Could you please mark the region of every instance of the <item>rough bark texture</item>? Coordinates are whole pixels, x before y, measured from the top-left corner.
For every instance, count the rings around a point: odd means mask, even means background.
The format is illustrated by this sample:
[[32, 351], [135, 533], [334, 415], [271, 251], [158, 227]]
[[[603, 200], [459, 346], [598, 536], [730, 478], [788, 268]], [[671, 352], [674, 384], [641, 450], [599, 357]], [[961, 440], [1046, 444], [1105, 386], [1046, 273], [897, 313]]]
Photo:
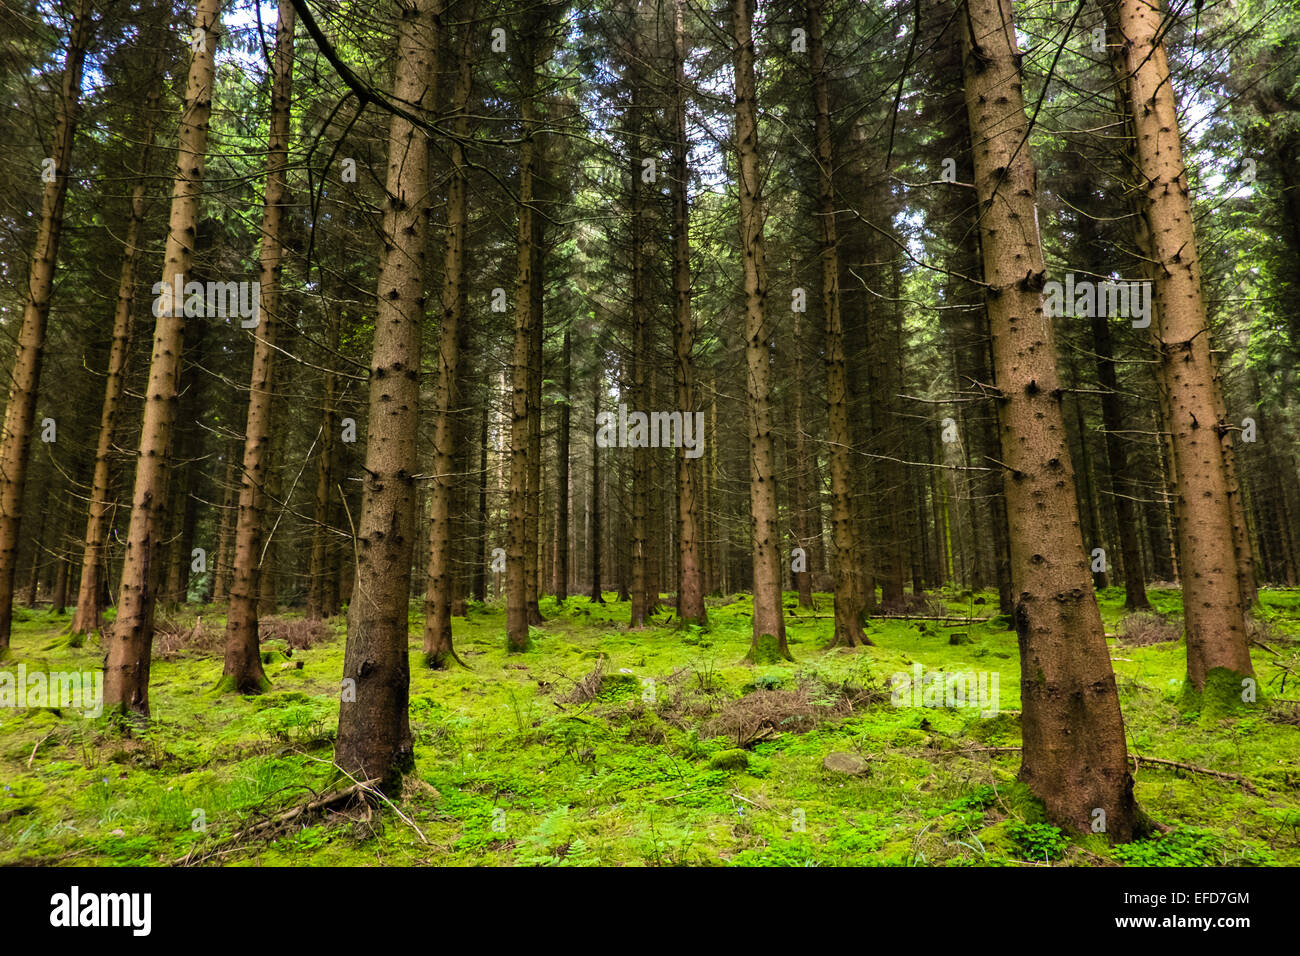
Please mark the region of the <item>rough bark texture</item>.
[[736, 141], [738, 156], [741, 249], [743, 262], [745, 305], [745, 339], [753, 560], [753, 639], [748, 658], [756, 662], [779, 658], [792, 659], [786, 643], [781, 590], [781, 560], [774, 447], [770, 405], [772, 328], [766, 316], [766, 281], [764, 260], [762, 178], [759, 166], [757, 108], [752, 28], [753, 0], [732, 0], [735, 84]]
[[853, 479], [852, 429], [849, 412], [846, 362], [839, 287], [838, 233], [835, 215], [832, 142], [831, 136], [828, 83], [824, 59], [822, 2], [813, 0], [807, 5], [809, 53], [814, 95], [821, 275], [825, 330], [824, 348], [827, 384], [834, 588], [834, 632], [832, 643], [853, 646], [871, 643], [863, 631], [862, 558], [858, 544], [852, 505]]
[[1088, 833], [1095, 808], [1103, 809], [1110, 839], [1128, 841], [1139, 829], [1117, 692], [1082, 540], [1062, 411], [1051, 323], [1043, 308], [1044, 270], [1035, 203], [1036, 172], [1023, 142], [1028, 132], [1010, 0], [969, 0], [963, 43], [963, 69], [974, 150], [975, 183], [980, 205], [980, 232], [995, 370], [1003, 404], [1002, 459], [1006, 463], [1012, 574], [1019, 590], [1014, 618], [1020, 645], [1023, 746], [1021, 778], [1042, 801], [1054, 823]]
[[[424, 317], [424, 278], [428, 221], [428, 142], [425, 134], [404, 117], [391, 117], [383, 233], [385, 249], [379, 278], [370, 381], [367, 436], [362, 502], [357, 531], [358, 556], [343, 670], [344, 683], [335, 756], [338, 766], [362, 779], [377, 779], [390, 789], [413, 764], [413, 744], [408, 721], [409, 676], [408, 609], [414, 538], [415, 475], [418, 469], [417, 432], [421, 333]], [[400, 18], [393, 96], [421, 116], [431, 114], [435, 101], [438, 0], [404, 0], [399, 4]]]
[[[465, 246], [468, 206], [467, 195], [468, 181], [464, 150], [458, 138], [449, 144], [451, 169], [447, 197], [447, 224], [441, 325], [439, 331], [439, 362], [434, 414], [433, 476], [430, 505], [429, 552], [423, 645], [426, 664], [433, 668], [444, 668], [455, 658], [451, 628], [454, 564], [452, 556], [452, 500], [455, 487], [455, 453], [456, 421], [463, 414], [459, 392], [461, 325], [466, 309]], [[464, 137], [468, 130], [467, 108], [471, 89], [470, 28], [463, 25], [452, 108], [457, 113], [453, 124], [457, 137]]]
[[162, 307], [156, 321], [148, 379], [117, 616], [108, 642], [104, 682], [104, 710], [149, 716], [148, 686], [164, 514], [168, 499], [169, 457], [179, 381], [185, 322], [183, 304], [171, 294], [177, 277], [186, 275], [192, 260], [205, 164], [221, 0], [197, 0], [195, 30], [202, 31], [203, 44], [192, 54], [177, 142], [177, 159], [162, 277]]
[[1231, 485], [1223, 450], [1231, 441], [1220, 418], [1188, 182], [1181, 149], [1177, 108], [1162, 37], [1163, 16], [1159, 7], [1139, 0], [1108, 0], [1104, 10], [1122, 51], [1124, 71], [1129, 77], [1126, 103], [1135, 135], [1133, 147], [1154, 280], [1153, 307], [1168, 409], [1178, 510], [1179, 553], [1185, 608], [1189, 682], [1199, 692], [1214, 672], [1220, 672], [1223, 693], [1240, 692], [1240, 680], [1252, 674], [1230, 504]]
[[85, 58], [94, 29], [91, 0], [79, 0], [73, 15], [52, 142], [53, 175], [44, 185], [35, 246], [28, 272], [28, 286], [0, 442], [0, 656], [9, 646], [21, 513], [44, 350], [47, 325], [60, 242], [74, 140], [76, 134]]
[[529, 456], [530, 434], [529, 409], [531, 393], [529, 368], [532, 355], [533, 326], [536, 316], [532, 303], [533, 244], [535, 236], [533, 202], [536, 124], [532, 94], [533, 64], [529, 62], [521, 106], [521, 140], [519, 146], [519, 189], [513, 344], [511, 366], [511, 404], [506, 588], [507, 592], [507, 643], [510, 650], [524, 650], [528, 645], [529, 615], [527, 573]]
[[259, 650], [259, 592], [264, 535], [265, 487], [269, 468], [274, 376], [275, 345], [282, 318], [280, 281], [285, 254], [280, 235], [287, 196], [286, 174], [290, 126], [295, 14], [291, 0], [279, 0], [273, 71], [265, 201], [260, 234], [259, 276], [260, 288], [259, 322], [252, 330], [254, 344], [226, 632], [225, 660], [220, 688], [245, 694], [260, 693], [271, 686], [263, 670]]

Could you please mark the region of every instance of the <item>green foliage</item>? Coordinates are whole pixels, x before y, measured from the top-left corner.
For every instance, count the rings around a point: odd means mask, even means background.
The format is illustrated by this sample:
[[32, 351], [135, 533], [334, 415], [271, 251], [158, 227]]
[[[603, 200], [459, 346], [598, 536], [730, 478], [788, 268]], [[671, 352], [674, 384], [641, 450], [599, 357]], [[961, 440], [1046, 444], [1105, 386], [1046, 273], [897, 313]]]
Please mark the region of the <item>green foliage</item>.
[[1043, 823], [1028, 823], [1017, 821], [1007, 825], [1007, 833], [1026, 859], [1050, 861], [1060, 859], [1069, 845], [1069, 841], [1056, 826]]

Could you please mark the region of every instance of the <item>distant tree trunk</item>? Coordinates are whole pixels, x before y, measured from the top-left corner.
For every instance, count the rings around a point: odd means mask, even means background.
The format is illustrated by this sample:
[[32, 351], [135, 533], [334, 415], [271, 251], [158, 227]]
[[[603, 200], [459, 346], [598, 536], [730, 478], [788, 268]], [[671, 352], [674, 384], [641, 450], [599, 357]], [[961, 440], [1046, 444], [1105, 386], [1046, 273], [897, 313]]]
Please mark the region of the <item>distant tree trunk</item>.
[[423, 642], [424, 661], [430, 668], [441, 669], [458, 659], [453, 646], [451, 620], [453, 594], [452, 525], [452, 499], [456, 484], [454, 442], [457, 435], [457, 422], [464, 414], [460, 406], [460, 345], [464, 334], [461, 325], [466, 309], [465, 248], [468, 178], [462, 141], [468, 131], [468, 106], [471, 89], [471, 28], [462, 25], [453, 102], [455, 136], [450, 143], [450, 177], [447, 196], [447, 225], [437, 388], [435, 399], [433, 477], [430, 502], [429, 549]]
[[[544, 328], [543, 299], [543, 285], [545, 258], [545, 219], [535, 207], [531, 220], [533, 239], [531, 245], [532, 265], [529, 272], [528, 297], [531, 314], [528, 359], [527, 481], [525, 539], [526, 612], [529, 626], [538, 626], [544, 623], [539, 604], [539, 594], [541, 583], [540, 554], [540, 518], [542, 491], [541, 473], [542, 459], [541, 431]], [[538, 173], [542, 152], [535, 149], [533, 178], [534, 200], [538, 198], [538, 186], [546, 181]]]
[[486, 548], [489, 529], [488, 514], [488, 445], [489, 405], [484, 403], [480, 420], [480, 425], [477, 524], [477, 537], [475, 563], [472, 578], [472, 593], [477, 601], [487, 602], [487, 575]]
[[975, 185], [980, 206], [980, 232], [995, 372], [1003, 405], [1002, 458], [1005, 466], [1013, 576], [1019, 592], [1014, 618], [1019, 642], [1024, 745], [1020, 777], [1044, 803], [1053, 822], [1089, 833], [1096, 807], [1103, 810], [1109, 839], [1127, 842], [1140, 832], [1139, 811], [1134, 801], [1117, 690], [1081, 537], [1062, 411], [1051, 320], [1044, 314], [1042, 294], [1044, 268], [1035, 207], [1035, 171], [1029, 150], [1022, 149], [1028, 130], [1010, 0], [968, 0], [963, 42], [966, 100], [974, 148]]
[[763, 236], [764, 216], [759, 164], [757, 108], [752, 29], [753, 0], [732, 0], [735, 85], [736, 140], [738, 155], [741, 247], [744, 269], [746, 362], [753, 558], [753, 637], [748, 659], [754, 663], [792, 658], [787, 646], [783, 614], [780, 539], [770, 397], [772, 327], [765, 314], [766, 285]]
[[78, 0], [71, 25], [52, 142], [53, 153], [43, 170], [44, 185], [35, 247], [28, 270], [28, 286], [0, 439], [0, 657], [6, 654], [10, 641], [13, 595], [22, 508], [49, 313], [64, 217], [64, 209], [79, 111], [85, 58], [94, 30], [92, 0]]
[[[415, 527], [415, 476], [419, 467], [417, 432], [421, 338], [425, 307], [424, 283], [429, 194], [429, 146], [426, 134], [410, 120], [395, 114], [390, 120], [386, 195], [383, 229], [385, 252], [379, 275], [370, 382], [362, 501], [357, 530], [357, 561], [343, 671], [344, 677], [335, 760], [340, 768], [361, 778], [379, 780], [386, 791], [396, 789], [403, 774], [413, 766], [413, 746], [408, 717], [409, 686], [408, 613]], [[438, 19], [442, 0], [402, 0], [392, 98], [422, 118], [432, 114], [436, 101]]]
[[[133, 188], [114, 314], [111, 345], [98, 433], [77, 603], [71, 627], [72, 634], [84, 634], [101, 628], [103, 607], [100, 600], [106, 567], [105, 549], [114, 502], [110, 501], [111, 455], [114, 430], [117, 425], [125, 381], [124, 373], [132, 331], [139, 270], [144, 252], [140, 233], [146, 212], [147, 177], [154, 141], [156, 117], [161, 97], [161, 61], [159, 56], [154, 74], [160, 81], [153, 85], [143, 107], [144, 126], [139, 163], [141, 179]], [[188, 564], [189, 553], [182, 553], [181, 560]]]
[[214, 574], [213, 603], [224, 604], [228, 599], [231, 574], [233, 543], [237, 517], [236, 472], [236, 456], [239, 452], [237, 442], [232, 439], [225, 443], [225, 465], [222, 486], [222, 500], [217, 520], [219, 529]]
[[[646, 296], [644, 233], [645, 223], [642, 171], [641, 116], [644, 107], [641, 101], [642, 81], [638, 66], [641, 55], [637, 47], [634, 26], [628, 69], [630, 90], [628, 139], [630, 152], [630, 196], [631, 346], [629, 359], [631, 370], [630, 404], [633, 410], [648, 414], [649, 319]], [[649, 448], [631, 446], [625, 452], [631, 459], [632, 482], [631, 535], [631, 592], [630, 627], [643, 627], [655, 603], [650, 594], [648, 563], [648, 515], [650, 487]]]
[[279, 0], [271, 95], [271, 109], [267, 159], [267, 180], [260, 236], [259, 276], [261, 300], [258, 315], [260, 321], [253, 329], [254, 346], [244, 444], [227, 623], [224, 669], [218, 689], [246, 694], [259, 694], [271, 686], [261, 664], [259, 641], [259, 589], [265, 528], [266, 486], [269, 474], [276, 341], [281, 323], [281, 277], [285, 255], [281, 240], [283, 215], [287, 199], [287, 174], [294, 45], [295, 12], [290, 0]]
[[[793, 407], [793, 430], [791, 454], [795, 471], [793, 486], [793, 523], [796, 546], [803, 550], [804, 571], [792, 570], [793, 584], [798, 593], [799, 607], [809, 608], [813, 607], [810, 563], [811, 537], [809, 510], [813, 499], [810, 443], [807, 437], [807, 422], [805, 416], [804, 387], [791, 388]], [[795, 312], [793, 318], [794, 383], [803, 383], [805, 379], [801, 330], [801, 313]]]
[[1169, 424], [1179, 505], [1178, 528], [1186, 626], [1189, 682], [1199, 692], [1215, 676], [1224, 697], [1238, 695], [1242, 678], [1253, 675], [1236, 554], [1230, 499], [1232, 492], [1224, 459], [1224, 447], [1231, 442], [1218, 415], [1215, 380], [1188, 184], [1179, 137], [1178, 113], [1163, 41], [1164, 17], [1158, 7], [1132, 0], [1109, 0], [1103, 5], [1112, 30], [1122, 39], [1123, 70], [1128, 77], [1127, 108], [1135, 132], [1134, 157], [1144, 190], [1143, 209], [1154, 272], [1153, 314], [1158, 318], [1159, 358], [1169, 400]]
[[164, 264], [147, 388], [118, 611], [108, 643], [104, 682], [105, 710], [149, 716], [148, 686], [160, 557], [170, 464], [169, 455], [181, 366], [185, 321], [183, 304], [174, 295], [175, 282], [182, 281], [192, 261], [205, 164], [221, 0], [197, 0], [194, 34], [203, 38], [199, 49], [192, 54], [177, 141], [177, 159]]
[[835, 216], [834, 171], [828, 88], [823, 45], [823, 0], [809, 0], [807, 6], [809, 53], [813, 83], [818, 191], [818, 216], [821, 242], [820, 254], [825, 331], [824, 351], [827, 380], [828, 430], [831, 488], [831, 538], [834, 551], [834, 629], [831, 645], [872, 644], [863, 631], [862, 554], [857, 540], [853, 502], [853, 448], [843, 324], [841, 316], [839, 280], [838, 233]]
[[592, 531], [590, 559], [592, 580], [591, 591], [591, 602], [603, 604], [601, 571], [602, 549], [601, 467], [600, 447], [596, 437], [597, 432], [594, 424], [595, 416], [599, 415], [600, 410], [603, 376], [598, 367], [593, 373], [593, 429], [592, 436], [591, 526]]
[[[330, 519], [332, 513], [334, 472], [337, 443], [336, 375], [331, 371], [325, 371], [322, 383], [322, 419], [320, 429], [320, 450], [314, 496], [312, 527], [312, 548], [309, 567], [309, 590], [305, 617], [310, 620], [318, 620], [338, 612], [337, 605], [329, 598], [333, 589], [328, 583], [333, 570], [331, 537], [333, 530]], [[338, 309], [331, 307], [327, 319], [327, 352], [332, 357], [338, 350], [342, 316]]]
[[555, 535], [553, 590], [559, 603], [563, 604], [567, 600], [569, 579], [570, 469], [570, 423], [572, 404], [572, 365], [570, 328], [566, 327], [563, 335], [562, 352], [562, 379], [563, 401], [559, 408], [559, 424], [557, 440], [557, 515], [554, 527]]

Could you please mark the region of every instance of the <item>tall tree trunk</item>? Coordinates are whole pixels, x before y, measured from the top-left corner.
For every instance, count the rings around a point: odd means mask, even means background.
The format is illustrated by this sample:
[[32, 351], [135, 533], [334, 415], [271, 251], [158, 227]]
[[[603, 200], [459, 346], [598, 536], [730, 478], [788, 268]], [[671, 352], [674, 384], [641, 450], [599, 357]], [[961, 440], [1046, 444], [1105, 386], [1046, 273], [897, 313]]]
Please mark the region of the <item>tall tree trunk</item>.
[[236, 473], [236, 456], [239, 452], [236, 440], [232, 439], [225, 443], [225, 465], [222, 486], [222, 500], [217, 520], [219, 530], [214, 569], [213, 603], [224, 604], [228, 599], [231, 576], [233, 541], [237, 518]]
[[831, 516], [834, 580], [834, 631], [831, 644], [851, 646], [873, 643], [865, 636], [862, 622], [865, 605], [861, 575], [863, 554], [857, 540], [853, 504], [853, 437], [851, 425], [843, 324], [840, 304], [838, 243], [833, 176], [834, 164], [830, 120], [828, 82], [823, 49], [823, 0], [809, 0], [807, 7], [809, 52], [813, 83], [818, 191], [818, 216], [821, 242], [820, 254], [825, 333], [824, 351], [827, 380], [828, 430], [831, 488]]
[[995, 371], [1005, 413], [1002, 425], [1002, 459], [1009, 475], [1006, 482], [1013, 578], [1019, 589], [1015, 616], [1021, 663], [1023, 755], [1020, 777], [1045, 804], [1051, 820], [1075, 830], [1089, 833], [1097, 807], [1104, 811], [1106, 831], [1111, 840], [1127, 841], [1139, 833], [1139, 813], [1133, 795], [1118, 695], [1081, 537], [1056, 367], [1052, 325], [1043, 308], [1044, 267], [1035, 206], [1036, 171], [1024, 143], [1028, 130], [1010, 0], [968, 0], [963, 42], [963, 68], [974, 152], [975, 183], [981, 212], [980, 234]]
[[468, 179], [462, 140], [468, 132], [468, 106], [471, 89], [471, 27], [466, 23], [461, 30], [453, 103], [455, 136], [450, 143], [450, 175], [447, 198], [447, 224], [437, 391], [435, 395], [433, 477], [430, 505], [429, 548], [423, 641], [423, 653], [428, 666], [439, 670], [458, 658], [453, 647], [451, 620], [454, 568], [452, 558], [452, 500], [456, 482], [454, 441], [457, 436], [457, 422], [463, 415], [460, 393], [460, 348], [467, 297], [465, 278], [465, 241], [468, 213]]
[[748, 659], [753, 663], [792, 658], [787, 645], [783, 614], [780, 539], [770, 396], [772, 327], [765, 314], [766, 283], [764, 254], [764, 217], [758, 146], [758, 117], [754, 68], [754, 43], [752, 33], [753, 0], [731, 0], [734, 48], [736, 140], [738, 154], [741, 248], [744, 270], [745, 314], [745, 339], [753, 558], [753, 637]]
[[562, 380], [563, 400], [559, 408], [559, 424], [556, 449], [557, 461], [557, 512], [555, 524], [554, 576], [553, 590], [559, 603], [564, 604], [568, 595], [570, 558], [569, 539], [570, 511], [570, 424], [572, 405], [572, 362], [570, 329], [566, 327], [563, 335], [562, 350]]
[[[387, 790], [395, 787], [414, 761], [408, 715], [409, 685], [408, 610], [415, 529], [415, 477], [419, 464], [417, 433], [421, 340], [425, 303], [424, 281], [429, 208], [429, 148], [426, 134], [405, 117], [393, 115], [390, 125], [383, 236], [385, 249], [377, 287], [378, 299], [371, 364], [363, 493], [357, 532], [358, 557], [349, 616], [335, 763], [360, 779], [378, 779]], [[442, 0], [402, 0], [392, 98], [422, 118], [432, 114], [436, 101], [438, 19]]]
[[[646, 297], [644, 233], [645, 229], [644, 192], [642, 181], [641, 103], [642, 81], [639, 65], [641, 55], [636, 42], [636, 29], [634, 25], [628, 65], [630, 98], [627, 114], [630, 155], [630, 238], [631, 301], [630, 310], [632, 326], [630, 363], [631, 375], [630, 403], [633, 409], [648, 415], [650, 408], [647, 383], [649, 376], [649, 320]], [[648, 447], [631, 446], [624, 452], [631, 457], [632, 483], [631, 532], [631, 590], [630, 627], [643, 627], [654, 603], [650, 593], [648, 562], [648, 517], [650, 486], [650, 464]]]
[[591, 522], [592, 532], [590, 558], [592, 581], [590, 594], [592, 603], [604, 604], [602, 589], [602, 510], [600, 497], [602, 488], [600, 447], [596, 439], [597, 431], [594, 422], [600, 411], [603, 375], [598, 367], [593, 373], [593, 417], [591, 503]]
[[79, 110], [85, 58], [94, 30], [91, 0], [78, 0], [71, 25], [52, 142], [53, 155], [46, 161], [52, 164], [43, 189], [39, 225], [28, 275], [28, 286], [0, 442], [0, 657], [6, 654], [10, 641], [13, 595], [22, 507], [49, 312], [63, 224], [64, 210]]
[[[114, 502], [110, 501], [111, 450], [125, 384], [124, 372], [132, 333], [138, 275], [144, 251], [140, 234], [146, 211], [147, 177], [154, 143], [156, 117], [161, 97], [161, 59], [160, 55], [155, 62], [154, 76], [160, 81], [152, 86], [143, 108], [144, 126], [140, 151], [139, 170], [141, 178], [133, 188], [114, 314], [111, 344], [91, 484], [91, 495], [85, 535], [78, 597], [71, 627], [72, 634], [84, 634], [101, 628], [103, 608], [100, 599], [106, 568], [105, 546]], [[191, 558], [187, 552], [179, 557], [187, 564]]]
[[164, 513], [166, 505], [171, 439], [180, 374], [185, 322], [184, 303], [174, 297], [175, 282], [182, 280], [192, 263], [205, 164], [221, 0], [197, 0], [194, 33], [203, 40], [191, 58], [177, 142], [177, 160], [163, 269], [149, 372], [118, 611], [108, 643], [104, 682], [105, 709], [148, 717], [148, 685]]
[[535, 64], [529, 59], [521, 104], [521, 133], [519, 147], [519, 188], [515, 296], [515, 317], [511, 367], [511, 409], [507, 555], [507, 644], [511, 651], [527, 649], [529, 639], [528, 574], [528, 508], [531, 375], [533, 325], [536, 319], [532, 298], [533, 244], [535, 237], [533, 218], [536, 121], [534, 115], [533, 91]]
[[290, 130], [295, 14], [291, 0], [279, 0], [271, 92], [271, 109], [267, 159], [267, 181], [260, 237], [259, 275], [260, 291], [259, 323], [252, 330], [254, 346], [244, 444], [227, 623], [224, 668], [218, 689], [246, 694], [259, 694], [271, 686], [261, 664], [259, 645], [259, 591], [270, 450], [276, 340], [281, 322], [281, 276], [285, 254], [280, 235], [287, 197], [286, 176]]
[[1164, 18], [1158, 6], [1138, 0], [1108, 0], [1104, 7], [1111, 28], [1122, 40], [1123, 69], [1129, 78], [1126, 103], [1135, 134], [1134, 157], [1144, 194], [1142, 203], [1154, 279], [1153, 311], [1158, 320], [1159, 356], [1169, 402], [1169, 426], [1179, 509], [1178, 522], [1190, 684], [1199, 692], [1213, 679], [1225, 700], [1238, 696], [1242, 680], [1252, 674], [1229, 496], [1232, 492], [1224, 459], [1224, 449], [1231, 441], [1216, 407], [1216, 387], [1189, 190], [1182, 154], [1176, 104], [1162, 37]]
[[487, 597], [487, 538], [489, 530], [488, 509], [488, 446], [489, 404], [484, 403], [480, 418], [477, 520], [476, 526], [477, 534], [474, 570], [472, 576], [472, 592], [476, 600], [486, 603]]
[[[322, 383], [322, 414], [317, 479], [314, 495], [312, 527], [312, 548], [309, 567], [309, 589], [305, 617], [310, 620], [318, 620], [337, 612], [337, 607], [329, 599], [329, 578], [334, 569], [331, 559], [332, 514], [334, 471], [337, 443], [336, 375], [331, 371], [325, 371]], [[331, 358], [338, 351], [342, 311], [331, 306], [327, 318], [327, 352]]]

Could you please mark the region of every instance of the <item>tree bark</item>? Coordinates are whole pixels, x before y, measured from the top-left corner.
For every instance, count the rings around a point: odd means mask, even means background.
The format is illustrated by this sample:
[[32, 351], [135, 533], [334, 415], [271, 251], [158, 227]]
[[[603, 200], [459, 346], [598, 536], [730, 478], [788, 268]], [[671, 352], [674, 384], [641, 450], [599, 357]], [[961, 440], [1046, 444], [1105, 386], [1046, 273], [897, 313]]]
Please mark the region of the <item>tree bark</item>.
[[752, 26], [754, 0], [732, 0], [733, 52], [735, 80], [735, 103], [741, 245], [744, 271], [745, 315], [745, 339], [753, 560], [753, 640], [747, 659], [754, 663], [792, 658], [787, 645], [783, 614], [781, 583], [782, 579], [775, 462], [770, 404], [772, 327], [766, 316], [766, 282], [764, 254], [764, 215], [758, 147], [758, 123]]
[[831, 518], [834, 578], [834, 631], [831, 644], [853, 646], [872, 643], [864, 633], [862, 621], [865, 608], [860, 573], [863, 566], [852, 506], [853, 484], [853, 435], [850, 417], [844, 334], [840, 303], [838, 241], [833, 180], [834, 160], [831, 136], [828, 83], [823, 50], [823, 0], [809, 0], [807, 7], [808, 36], [814, 98], [821, 275], [825, 332], [824, 354], [827, 379], [828, 430], [831, 488]]
[[455, 136], [449, 145], [451, 166], [447, 198], [447, 225], [437, 392], [435, 397], [433, 476], [430, 505], [429, 552], [423, 643], [425, 663], [433, 669], [445, 668], [453, 660], [459, 660], [454, 650], [451, 626], [454, 566], [452, 558], [452, 500], [455, 487], [455, 440], [457, 436], [457, 421], [464, 413], [460, 406], [460, 350], [467, 299], [465, 279], [465, 242], [468, 214], [468, 178], [462, 139], [468, 132], [468, 108], [472, 77], [470, 60], [472, 29], [462, 24], [453, 102]]
[[[369, 394], [368, 421], [362, 502], [357, 531], [357, 561], [343, 671], [344, 679], [335, 761], [344, 770], [363, 779], [379, 779], [386, 792], [395, 789], [413, 764], [413, 743], [409, 727], [409, 638], [408, 609], [415, 528], [415, 475], [418, 470], [417, 430], [421, 341], [425, 301], [424, 280], [429, 209], [429, 151], [427, 136], [409, 120], [394, 114], [390, 124], [383, 235], [386, 246], [379, 277]], [[436, 103], [438, 19], [442, 0], [402, 0], [392, 96], [422, 119], [431, 115]]]
[[295, 13], [291, 0], [279, 0], [271, 93], [271, 109], [267, 159], [267, 182], [260, 236], [259, 273], [260, 293], [259, 322], [252, 330], [254, 344], [226, 632], [225, 661], [219, 690], [255, 695], [269, 689], [270, 683], [262, 668], [259, 644], [259, 593], [270, 448], [273, 405], [275, 348], [281, 322], [281, 277], [285, 255], [281, 234], [284, 209], [288, 199], [286, 176], [290, 132]]
[[1143, 195], [1142, 208], [1154, 276], [1153, 309], [1168, 407], [1179, 513], [1178, 531], [1186, 626], [1189, 683], [1199, 692], [1214, 678], [1225, 698], [1239, 694], [1241, 681], [1252, 674], [1229, 497], [1232, 492], [1223, 453], [1231, 441], [1216, 407], [1216, 386], [1189, 192], [1182, 154], [1176, 104], [1162, 37], [1163, 15], [1158, 7], [1138, 0], [1108, 0], [1104, 7], [1112, 31], [1121, 39], [1124, 72], [1129, 76], [1126, 103], [1135, 134], [1133, 149]]
[[1052, 325], [1043, 308], [1044, 269], [1035, 204], [1035, 169], [1024, 143], [1028, 130], [1010, 0], [968, 0], [963, 42], [963, 69], [974, 152], [975, 183], [980, 206], [980, 235], [995, 371], [1005, 414], [1002, 424], [1002, 458], [1009, 474], [1006, 483], [1013, 579], [1019, 589], [1014, 617], [1019, 641], [1024, 748], [1020, 777], [1045, 804], [1052, 821], [1077, 831], [1089, 832], [1096, 808], [1104, 810], [1108, 837], [1119, 842], [1133, 838], [1141, 828], [1128, 765], [1123, 722], [1100, 614], [1093, 592], [1081, 536], [1056, 367]]
[[28, 285], [0, 442], [0, 657], [6, 654], [10, 641], [15, 572], [30, 447], [44, 353], [47, 326], [63, 224], [66, 196], [80, 104], [85, 58], [95, 27], [91, 0], [78, 0], [71, 25], [52, 142], [52, 174], [44, 184], [36, 241], [28, 273]]
[[203, 40], [191, 58], [177, 142], [177, 160], [161, 283], [162, 295], [155, 326], [118, 611], [108, 643], [104, 682], [105, 711], [149, 716], [148, 683], [164, 519], [170, 463], [171, 435], [175, 416], [185, 325], [184, 305], [173, 296], [174, 282], [183, 278], [192, 262], [205, 164], [221, 0], [197, 0], [194, 33]]
[[[102, 624], [101, 592], [105, 577], [105, 548], [114, 502], [110, 501], [111, 456], [113, 436], [117, 424], [125, 383], [124, 373], [133, 325], [138, 275], [144, 252], [140, 233], [146, 212], [147, 176], [154, 143], [156, 119], [162, 91], [160, 55], [155, 61], [154, 74], [158, 81], [152, 87], [143, 108], [144, 126], [141, 142], [139, 163], [141, 179], [133, 188], [114, 314], [111, 344], [91, 484], [91, 496], [83, 549], [81, 577], [71, 631], [74, 635], [100, 630]], [[182, 553], [181, 560], [189, 563], [189, 553]]]

